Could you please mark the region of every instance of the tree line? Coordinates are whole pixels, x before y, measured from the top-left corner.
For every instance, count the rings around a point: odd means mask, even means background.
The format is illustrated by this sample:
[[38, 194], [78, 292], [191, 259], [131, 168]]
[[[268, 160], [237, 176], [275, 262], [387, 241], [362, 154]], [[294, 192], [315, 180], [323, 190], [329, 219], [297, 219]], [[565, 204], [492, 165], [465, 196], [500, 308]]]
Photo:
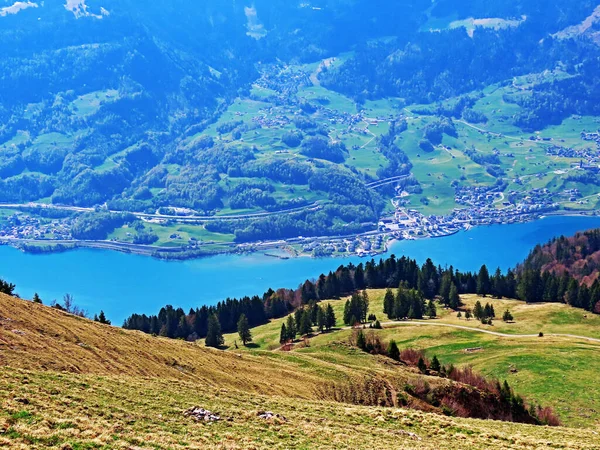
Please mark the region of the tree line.
[[[403, 256], [398, 260], [393, 254], [389, 259], [372, 260], [365, 263], [342, 265], [336, 270], [320, 276], [315, 280], [307, 280], [295, 290], [283, 289], [276, 291], [270, 289], [261, 296], [245, 297], [241, 299], [228, 299], [215, 305], [192, 309], [186, 314], [184, 310], [169, 305], [161, 309], [158, 315], [151, 316], [135, 314], [125, 320], [123, 327], [172, 338], [194, 340], [207, 337], [211, 320], [218, 323], [222, 333], [235, 332], [241, 316], [245, 314], [250, 328], [261, 325], [270, 319], [283, 317], [294, 311], [310, 311], [310, 321], [304, 320], [311, 325], [302, 327], [301, 315], [296, 318], [292, 330], [303, 335], [308, 334], [313, 326], [319, 326], [319, 313], [315, 306], [319, 301], [350, 296], [344, 311], [344, 323], [351, 325], [365, 322], [368, 309], [368, 296], [364, 290], [402, 287], [402, 309], [409, 303], [407, 315], [422, 319], [423, 314], [436, 314], [430, 310], [434, 302], [424, 303], [439, 295], [444, 305], [457, 305], [459, 294], [473, 293], [511, 297], [511, 286], [515, 285], [513, 271], [503, 276], [499, 270], [491, 278], [485, 266], [476, 274], [437, 266], [429, 259], [421, 266], [414, 260]], [[336, 323], [331, 321], [323, 323], [325, 328], [331, 328]], [[327, 309], [324, 313], [327, 318]]]

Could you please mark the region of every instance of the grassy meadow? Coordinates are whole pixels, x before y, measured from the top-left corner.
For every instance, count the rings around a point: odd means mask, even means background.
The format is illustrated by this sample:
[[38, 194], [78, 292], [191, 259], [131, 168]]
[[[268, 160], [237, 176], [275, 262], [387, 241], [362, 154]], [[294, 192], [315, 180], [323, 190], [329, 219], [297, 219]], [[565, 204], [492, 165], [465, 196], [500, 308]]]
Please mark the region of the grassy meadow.
[[[395, 340], [401, 348], [412, 348], [424, 350], [429, 359], [436, 355], [442, 364], [469, 365], [482, 374], [501, 380], [506, 380], [529, 400], [554, 407], [564, 423], [571, 426], [599, 426], [600, 392], [594, 381], [600, 370], [600, 342], [588, 341], [585, 337], [600, 339], [600, 317], [562, 304], [527, 304], [516, 300], [481, 298], [474, 295], [462, 296], [463, 309], [472, 309], [477, 300], [492, 303], [497, 317], [492, 326], [482, 324], [474, 319], [457, 318], [455, 313], [437, 304], [438, 318], [419, 321], [391, 322], [382, 314], [384, 290], [369, 291], [370, 307], [369, 313], [375, 314], [383, 325], [383, 330], [374, 330], [384, 341]], [[342, 322], [344, 299], [330, 301], [335, 310], [338, 329], [329, 333], [317, 334], [309, 340], [309, 346], [299, 343], [294, 353], [310, 354], [316, 358], [326, 357], [328, 361], [336, 361], [336, 356], [328, 349], [335, 344], [349, 341], [352, 332]], [[279, 349], [280, 328], [286, 317], [252, 330], [254, 343], [246, 349], [241, 346], [237, 334], [226, 335], [226, 345], [231, 349], [237, 344], [239, 348], [250, 352]], [[506, 308], [513, 314], [514, 322], [506, 323], [500, 319]], [[481, 332], [488, 331], [515, 336], [497, 336]], [[553, 334], [565, 334], [582, 337], [553, 336]], [[453, 325], [471, 329], [453, 328], [444, 325]], [[325, 356], [323, 348], [328, 348]], [[545, 336], [539, 337], [541, 331]]]
[[[0, 359], [3, 369], [0, 373], [0, 446], [18, 449], [72, 448], [81, 449], [288, 448], [467, 448], [471, 449], [504, 448], [520, 449], [546, 446], [577, 449], [592, 449], [598, 440], [594, 429], [550, 428], [495, 421], [456, 418], [417, 410], [356, 405], [330, 401], [322, 383], [347, 383], [367, 376], [384, 378], [392, 387], [418, 383], [420, 379], [433, 386], [447, 380], [422, 376], [415, 370], [357, 350], [344, 343], [349, 331], [338, 331], [311, 339], [309, 345], [289, 352], [267, 350], [278, 321], [253, 330], [258, 348], [224, 351], [205, 348], [202, 344], [156, 337], [96, 323], [43, 306], [0, 295]], [[223, 420], [211, 424], [197, 423], [182, 414], [191, 406], [201, 406], [220, 414]], [[385, 328], [382, 333], [400, 340], [409, 327]], [[264, 421], [256, 415], [266, 409], [286, 417]], [[373, 309], [381, 307], [382, 292], [372, 291], [371, 296]], [[443, 343], [432, 326], [431, 342]], [[335, 301], [336, 312], [340, 312], [341, 301]]]

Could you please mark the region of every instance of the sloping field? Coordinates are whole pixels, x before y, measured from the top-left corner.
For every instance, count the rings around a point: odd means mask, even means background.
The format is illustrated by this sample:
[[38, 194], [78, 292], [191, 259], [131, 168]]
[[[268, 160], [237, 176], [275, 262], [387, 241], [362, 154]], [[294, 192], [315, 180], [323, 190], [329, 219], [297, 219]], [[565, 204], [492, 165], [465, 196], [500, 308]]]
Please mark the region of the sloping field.
[[[407, 382], [448, 383], [440, 378], [421, 376], [384, 358], [373, 357], [342, 345], [330, 345], [306, 354], [258, 351], [240, 353], [206, 349], [200, 345], [149, 336], [99, 324], [46, 307], [1, 295], [0, 303], [0, 445], [9, 448], [49, 448], [78, 449], [101, 448], [399, 448], [562, 448], [595, 449], [600, 438], [594, 430], [539, 427], [510, 423], [456, 418], [414, 410], [361, 406], [322, 400], [326, 396], [319, 387], [323, 381], [346, 383], [358, 377], [379, 377], [393, 387]], [[195, 422], [182, 413], [191, 406], [200, 406], [221, 414], [222, 420], [209, 424]], [[263, 420], [257, 414], [266, 409], [282, 415], [287, 419]]]

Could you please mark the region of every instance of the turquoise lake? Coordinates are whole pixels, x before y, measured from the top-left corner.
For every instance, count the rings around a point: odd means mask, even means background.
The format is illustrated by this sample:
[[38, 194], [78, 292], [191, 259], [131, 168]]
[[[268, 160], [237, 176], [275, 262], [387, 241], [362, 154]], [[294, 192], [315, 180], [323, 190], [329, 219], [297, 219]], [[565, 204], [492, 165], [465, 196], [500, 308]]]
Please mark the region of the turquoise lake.
[[[365, 261], [357, 257], [312, 259], [302, 258], [282, 260], [262, 255], [225, 255], [180, 262], [168, 262], [141, 256], [108, 251], [80, 250], [64, 253], [40, 255], [26, 254], [7, 246], [0, 246], [0, 277], [17, 285], [17, 291], [23, 298], [31, 298], [36, 291], [47, 305], [54, 299], [60, 301], [65, 293], [73, 294], [76, 303], [93, 315], [102, 309], [113, 323], [119, 325], [132, 313], [154, 314], [165, 304], [183, 307], [186, 311], [191, 307], [213, 304], [228, 297], [261, 294], [269, 288], [294, 288], [307, 279], [316, 278], [321, 273], [336, 269], [342, 263]], [[397, 242], [386, 255], [408, 256], [422, 263], [428, 257], [441, 266], [451, 265], [463, 271], [476, 270], [484, 263], [492, 270], [500, 266], [504, 271], [522, 261], [536, 244], [546, 242], [556, 236], [573, 234], [577, 231], [600, 227], [600, 217], [552, 217], [529, 223], [480, 227], [448, 237]]]

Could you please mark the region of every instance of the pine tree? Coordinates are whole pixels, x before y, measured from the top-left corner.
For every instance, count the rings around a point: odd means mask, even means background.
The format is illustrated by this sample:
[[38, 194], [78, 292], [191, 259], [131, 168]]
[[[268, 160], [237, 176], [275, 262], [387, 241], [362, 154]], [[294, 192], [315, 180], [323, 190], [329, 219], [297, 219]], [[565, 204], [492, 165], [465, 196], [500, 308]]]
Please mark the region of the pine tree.
[[221, 327], [219, 320], [216, 314], [211, 314], [208, 319], [208, 325], [207, 336], [205, 340], [205, 346], [217, 348], [224, 344], [224, 339], [222, 334]]
[[366, 290], [365, 289], [362, 293], [362, 302], [360, 303], [361, 313], [361, 322], [365, 322], [367, 317], [369, 306], [369, 298], [368, 294]]
[[460, 304], [460, 299], [456, 285], [453, 282], [450, 288], [449, 299], [449, 307], [455, 310], [459, 308]]
[[440, 372], [441, 366], [437, 356], [434, 355], [434, 356], [430, 365], [430, 369], [433, 371], [438, 372]]
[[391, 340], [388, 345], [387, 351], [387, 355], [391, 358], [397, 361], [401, 360], [400, 359], [400, 352], [396, 342], [393, 340]]
[[471, 310], [467, 309], [465, 313], [465, 318], [467, 321], [471, 319], [472, 317], [472, 315]]
[[444, 305], [449, 306], [450, 304], [451, 293], [451, 289], [453, 284], [452, 280], [452, 276], [450, 272], [446, 271], [443, 276], [440, 288], [440, 294], [441, 300]]
[[322, 333], [326, 325], [326, 314], [323, 310], [323, 309], [319, 307], [317, 311], [317, 318], [316, 323], [319, 331]]
[[432, 319], [436, 317], [437, 315], [436, 307], [434, 302], [432, 301], [434, 300], [429, 300], [427, 308], [427, 315]]
[[248, 343], [252, 341], [252, 337], [249, 325], [248, 320], [245, 314], [241, 314], [239, 319], [237, 325], [238, 334], [244, 346]]
[[461, 311], [458, 311], [457, 318], [460, 319], [462, 318], [462, 314]]
[[577, 300], [579, 293], [579, 286], [576, 280], [575, 279], [571, 279], [568, 285], [568, 287], [565, 296], [566, 301], [569, 305], [573, 306], [577, 306]]
[[32, 298], [33, 303], [42, 304], [42, 301], [38, 293], [34, 293], [33, 300]]
[[356, 267], [356, 268], [354, 272], [354, 280], [355, 288], [361, 290], [359, 289], [363, 289], [366, 287], [365, 282], [365, 278], [364, 271], [362, 263]]
[[360, 330], [357, 335], [356, 343], [357, 347], [361, 349], [362, 350], [366, 350], [366, 339], [364, 334], [362, 330]]
[[283, 344], [287, 342], [288, 340], [288, 332], [286, 328], [286, 326], [283, 322], [280, 333], [280, 338], [279, 340], [280, 344]]
[[304, 311], [301, 317], [299, 329], [298, 331], [301, 336], [304, 336], [311, 333], [312, 331], [312, 323], [309, 312], [308, 311]]
[[391, 289], [387, 288], [384, 299], [384, 308], [383, 312], [391, 319], [394, 319], [394, 306], [395, 298], [393, 293]]
[[485, 318], [492, 317], [492, 313], [491, 308], [489, 303], [486, 303], [485, 308], [484, 306], [483, 314], [481, 318]]
[[101, 311], [98, 317], [98, 322], [104, 324], [111, 325], [111, 323], [106, 317], [104, 311]]
[[475, 304], [473, 311], [473, 316], [478, 320], [484, 317], [484, 310], [482, 306], [480, 301], [477, 301]]
[[505, 286], [504, 277], [502, 276], [501, 269], [497, 268], [495, 273], [491, 281], [491, 285], [492, 295], [496, 298], [500, 299], [504, 296], [505, 290]]
[[477, 279], [477, 285], [476, 290], [478, 295], [485, 297], [490, 293], [490, 280], [489, 273], [487, 268], [484, 264], [480, 270]]
[[503, 321], [508, 322], [512, 321], [513, 320], [513, 316], [512, 315], [509, 311], [508, 309], [504, 312], [503, 317]]
[[175, 330], [175, 334], [174, 337], [177, 338], [184, 338], [184, 339], [188, 337], [190, 333], [189, 327], [187, 322], [185, 314], [180, 317], [178, 324]]
[[296, 337], [297, 332], [296, 330], [294, 316], [290, 315], [287, 320], [287, 340], [289, 340], [294, 341]]
[[427, 371], [427, 366], [423, 358], [421, 356], [418, 361], [417, 367], [421, 372], [422, 373], [426, 373]]
[[327, 330], [330, 330], [335, 326], [336, 322], [336, 318], [335, 313], [331, 304], [327, 304], [326, 317], [326, 326]]
[[302, 318], [304, 314], [305, 310], [303, 308], [301, 309], [297, 309], [294, 313], [295, 330], [299, 333]]

